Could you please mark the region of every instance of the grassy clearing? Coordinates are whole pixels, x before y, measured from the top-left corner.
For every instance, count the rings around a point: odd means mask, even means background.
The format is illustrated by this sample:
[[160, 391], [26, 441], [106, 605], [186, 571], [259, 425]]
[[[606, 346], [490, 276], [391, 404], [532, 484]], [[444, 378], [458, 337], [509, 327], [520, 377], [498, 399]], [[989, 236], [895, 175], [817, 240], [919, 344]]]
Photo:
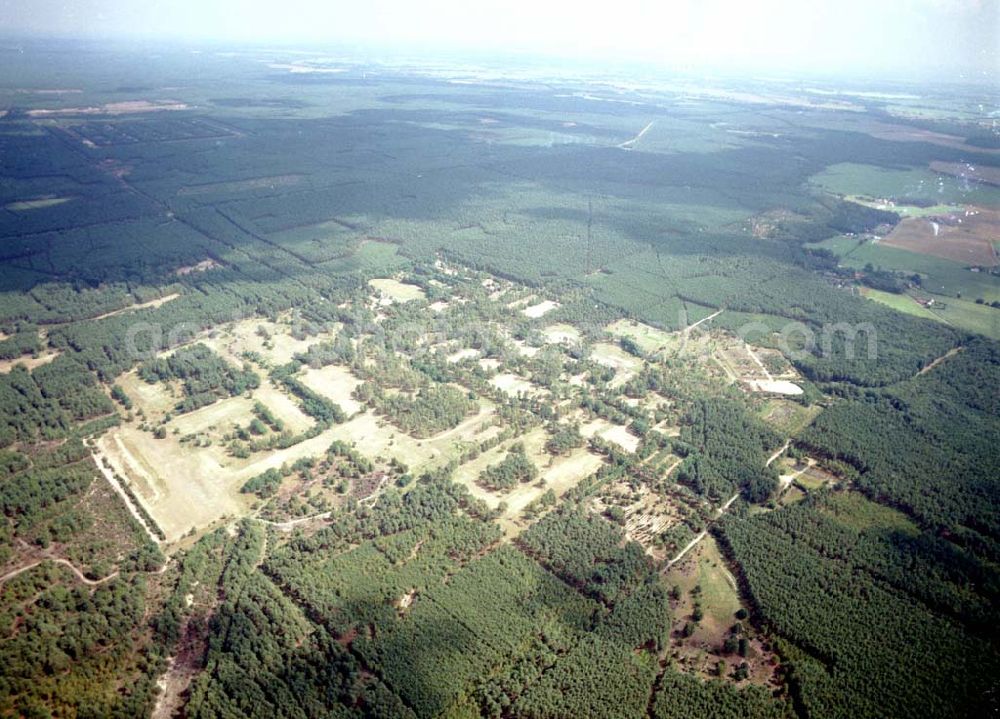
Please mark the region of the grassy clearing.
[[933, 320], [940, 321], [940, 318], [918, 302], [911, 296], [907, 294], [897, 294], [864, 287], [862, 291], [863, 296], [904, 313]]
[[788, 488], [781, 496], [779, 502], [781, 506], [786, 507], [800, 502], [805, 499], [806, 493], [801, 489], [793, 485]]
[[861, 195], [873, 198], [913, 198], [940, 204], [956, 205], [967, 204], [994, 206], [1000, 204], [1000, 189], [981, 185], [970, 185], [959, 178], [937, 174], [926, 168], [899, 170], [870, 165], [850, 163], [838, 163], [811, 177], [810, 182], [826, 190], [846, 197]]
[[876, 209], [895, 212], [905, 218], [913, 218], [959, 213], [964, 210], [960, 205], [950, 204], [938, 204], [925, 207], [900, 203], [885, 199], [876, 199], [855, 195], [849, 195], [844, 199]]
[[916, 525], [901, 512], [888, 506], [873, 502], [856, 492], [842, 492], [831, 495], [825, 503], [823, 511], [844, 525], [862, 531], [876, 527], [916, 535], [919, 531]]
[[[673, 650], [679, 668], [703, 677], [715, 676], [717, 661], [725, 661], [727, 677], [742, 661], [747, 661], [750, 667], [750, 683], [767, 684], [773, 677], [773, 668], [770, 664], [771, 653], [765, 650], [759, 638], [751, 638], [748, 655], [745, 659], [737, 654], [723, 655], [720, 649], [730, 629], [737, 621], [735, 614], [742, 606], [735, 579], [726, 567], [714, 537], [708, 535], [677, 565], [666, 575], [666, 584], [679, 586], [683, 594], [681, 600], [674, 603]], [[686, 623], [691, 621], [696, 600], [704, 613], [690, 637], [682, 638], [681, 631]]]
[[981, 305], [965, 299], [950, 298], [942, 302], [936, 302], [929, 310], [938, 319], [958, 327], [983, 334], [994, 339], [1000, 339], [1000, 310], [986, 305]]
[[635, 320], [621, 319], [612, 323], [604, 329], [615, 336], [630, 338], [644, 353], [650, 354], [665, 348], [677, 345], [680, 341], [679, 335], [665, 331]]
[[814, 491], [823, 488], [829, 484], [833, 477], [816, 468], [811, 468], [795, 477], [794, 483], [809, 491]]
[[855, 238], [855, 246], [848, 253], [840, 255], [840, 265], [861, 270], [868, 264], [886, 269], [909, 273], [916, 273], [922, 276], [922, 289], [927, 292], [953, 297], [960, 293], [964, 296], [973, 298], [982, 297], [988, 302], [1000, 298], [1000, 284], [987, 274], [972, 272], [965, 265], [951, 260], [889, 246], [883, 243], [865, 242], [859, 245]]
[[932, 306], [924, 306], [917, 302], [914, 295], [909, 293], [895, 294], [866, 288], [863, 292], [864, 296], [903, 312], [986, 335], [994, 339], [1000, 339], [1000, 310], [984, 304], [981, 305], [969, 300], [956, 298], [936, 298]]
[[771, 399], [766, 402], [761, 409], [760, 414], [761, 418], [775, 427], [783, 434], [791, 436], [800, 432], [814, 420], [823, 409], [817, 405], [806, 407], [796, 402], [780, 399]]
[[868, 241], [862, 237], [847, 235], [839, 235], [814, 243], [807, 243], [805, 247], [820, 249], [827, 249], [842, 258], [849, 255], [861, 245]]

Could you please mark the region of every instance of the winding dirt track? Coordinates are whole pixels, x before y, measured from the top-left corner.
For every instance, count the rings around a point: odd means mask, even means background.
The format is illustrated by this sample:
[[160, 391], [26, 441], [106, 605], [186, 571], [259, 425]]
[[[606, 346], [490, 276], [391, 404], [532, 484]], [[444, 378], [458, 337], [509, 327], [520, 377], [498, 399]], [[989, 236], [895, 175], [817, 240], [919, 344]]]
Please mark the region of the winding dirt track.
[[67, 560], [63, 558], [45, 557], [45, 558], [37, 560], [9, 572], [0, 577], [0, 585], [13, 578], [42, 564], [43, 562], [48, 561], [62, 565], [70, 569], [81, 582], [89, 586], [97, 586], [107, 582], [113, 579], [120, 574], [117, 570], [105, 577], [96, 580], [92, 580], [86, 577], [77, 567]]

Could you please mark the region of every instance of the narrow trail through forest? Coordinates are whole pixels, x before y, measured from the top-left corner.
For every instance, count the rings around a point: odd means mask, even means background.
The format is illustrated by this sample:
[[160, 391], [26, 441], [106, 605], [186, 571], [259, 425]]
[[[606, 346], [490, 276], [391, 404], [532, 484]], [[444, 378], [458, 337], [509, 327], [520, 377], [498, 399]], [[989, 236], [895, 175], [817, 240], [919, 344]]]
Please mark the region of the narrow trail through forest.
[[[674, 557], [666, 563], [663, 572], [669, 570], [672, 566], [678, 562], [708, 534], [708, 529], [706, 528], [697, 535]], [[737, 493], [731, 497], [722, 505], [718, 509], [712, 523], [718, 520], [741, 494]], [[789, 438], [782, 447], [772, 454], [768, 459], [765, 466], [769, 466], [789, 448], [791, 441]]]

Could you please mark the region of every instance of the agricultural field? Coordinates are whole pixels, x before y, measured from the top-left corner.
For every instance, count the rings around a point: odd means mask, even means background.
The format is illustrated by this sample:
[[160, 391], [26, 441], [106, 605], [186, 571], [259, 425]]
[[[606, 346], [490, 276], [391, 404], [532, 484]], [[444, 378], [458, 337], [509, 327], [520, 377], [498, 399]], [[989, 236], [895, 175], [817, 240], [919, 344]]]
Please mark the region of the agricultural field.
[[[997, 467], [1000, 283], [997, 273], [998, 163], [980, 98], [969, 88], [699, 79], [511, 65], [503, 73], [479, 66], [259, 48], [143, 51], [86, 45], [39, 41], [0, 47], [0, 612], [0, 716], [513, 718], [986, 716], [1000, 659], [990, 638], [1000, 596]], [[865, 327], [877, 334], [878, 356], [855, 357], [829, 327]]]
[[991, 268], [999, 263], [994, 246], [995, 239], [1000, 228], [1000, 212], [973, 208], [954, 213], [902, 220], [891, 233], [880, 241], [887, 246], [951, 260], [968, 266]]

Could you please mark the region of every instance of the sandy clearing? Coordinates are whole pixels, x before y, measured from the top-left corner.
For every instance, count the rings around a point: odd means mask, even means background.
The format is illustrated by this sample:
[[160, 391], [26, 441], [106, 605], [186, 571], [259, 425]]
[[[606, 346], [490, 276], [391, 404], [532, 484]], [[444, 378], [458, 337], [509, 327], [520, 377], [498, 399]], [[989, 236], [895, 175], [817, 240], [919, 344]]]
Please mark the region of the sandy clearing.
[[[245, 352], [257, 353], [273, 364], [280, 365], [290, 362], [295, 355], [307, 351], [310, 346], [322, 341], [324, 337], [308, 337], [304, 339], [296, 339], [289, 334], [290, 326], [261, 319], [250, 318], [217, 328], [207, 337], [197, 339], [220, 354], [227, 355], [229, 360], [239, 367], [245, 361], [241, 355]], [[260, 329], [267, 333], [269, 339], [258, 334]]]
[[547, 489], [551, 489], [560, 497], [584, 478], [594, 473], [605, 462], [602, 458], [585, 448], [579, 448], [566, 457], [557, 458], [550, 467], [543, 471], [542, 478], [545, 482]]
[[542, 333], [547, 343], [560, 344], [574, 344], [579, 343], [581, 336], [580, 331], [571, 325], [563, 323], [550, 325], [543, 329]]
[[303, 432], [313, 424], [313, 420], [303, 412], [296, 401], [283, 391], [264, 379], [261, 386], [254, 391], [252, 396], [255, 401], [260, 401], [269, 409], [284, 423], [286, 430], [296, 433]]
[[626, 427], [612, 423], [602, 418], [598, 418], [585, 424], [580, 427], [581, 434], [586, 438], [590, 438], [596, 435], [619, 446], [626, 451], [634, 454], [640, 442], [639, 438], [631, 434]]
[[634, 372], [640, 368], [642, 363], [639, 359], [626, 352], [616, 345], [604, 342], [600, 342], [593, 345], [590, 357], [593, 361], [616, 370], [622, 370], [630, 372]]
[[383, 298], [392, 302], [406, 302], [425, 298], [425, 294], [422, 288], [415, 285], [404, 283], [394, 279], [386, 278], [371, 279], [368, 284], [375, 289]]
[[648, 123], [645, 127], [640, 130], [636, 136], [622, 143], [617, 146], [619, 149], [632, 150], [641, 138], [652, 128], [656, 121], [654, 120]]
[[363, 382], [347, 368], [336, 365], [329, 365], [319, 369], [307, 368], [298, 376], [306, 386], [336, 403], [350, 416], [355, 414], [363, 409], [363, 405], [352, 397], [353, 391]]
[[478, 362], [481, 368], [486, 371], [493, 371], [498, 370], [501, 365], [501, 361], [495, 358], [481, 358]]
[[201, 273], [221, 266], [221, 264], [212, 259], [206, 259], [192, 265], [188, 265], [177, 268], [173, 273], [177, 276], [185, 276], [194, 273]]
[[629, 432], [626, 427], [619, 425], [614, 425], [599, 434], [605, 440], [615, 443], [630, 453], [634, 453], [638, 447], [640, 442], [639, 438]]
[[347, 72], [346, 68], [317, 67], [309, 65], [281, 63], [272, 63], [267, 65], [271, 69], [277, 69], [286, 70], [293, 74], [339, 74]]
[[297, 185], [306, 179], [306, 175], [294, 174], [285, 175], [267, 176], [249, 179], [190, 185], [182, 187], [176, 192], [176, 196], [198, 196], [215, 192], [222, 193], [230, 193], [260, 189], [273, 189], [277, 187], [287, 187]]
[[8, 374], [16, 365], [22, 365], [30, 371], [36, 368], [50, 363], [62, 353], [47, 350], [35, 357], [27, 356], [9, 360], [0, 360], [0, 374]]
[[252, 417], [253, 401], [242, 396], [237, 396], [216, 401], [212, 404], [178, 416], [166, 424], [168, 433], [176, 429], [181, 436], [204, 432], [211, 428], [215, 428], [221, 432], [229, 432], [236, 425], [249, 423]]
[[148, 419], [155, 419], [155, 415], [161, 415], [173, 409], [179, 399], [171, 390], [170, 385], [161, 382], [153, 383], [147, 383], [139, 377], [136, 370], [131, 370], [118, 378], [116, 382], [125, 392], [137, 408], [143, 409]]
[[521, 313], [526, 316], [533, 319], [538, 318], [559, 307], [561, 305], [557, 302], [552, 300], [546, 300], [534, 305], [526, 307], [520, 311]]
[[246, 511], [246, 504], [239, 499], [232, 487], [227, 487], [225, 467], [209, 451], [188, 449], [169, 439], [155, 440], [150, 434], [131, 427], [123, 427], [98, 439], [98, 446], [101, 456], [107, 457], [116, 473], [131, 480], [134, 492], [140, 503], [162, 529], [168, 543], [180, 539], [188, 530], [206, 527], [225, 516], [236, 516]]
[[427, 308], [436, 313], [441, 313], [448, 309], [450, 305], [448, 302], [439, 300], [432, 303]]
[[165, 533], [167, 542], [175, 542], [191, 529], [201, 530], [223, 519], [246, 515], [255, 499], [238, 492], [246, 480], [269, 469], [292, 463], [301, 458], [323, 456], [334, 439], [352, 443], [367, 457], [397, 458], [415, 471], [444, 464], [461, 448], [494, 435], [500, 429], [493, 424], [494, 407], [484, 404], [479, 412], [455, 428], [425, 440], [417, 440], [404, 434], [371, 413], [365, 412], [312, 438], [291, 447], [242, 460], [227, 456], [225, 449], [217, 444], [201, 448], [182, 445], [172, 434], [161, 440], [133, 426], [120, 427], [98, 439], [99, 454], [108, 458], [115, 472], [128, 479], [139, 501]]
[[748, 385], [753, 391], [788, 395], [799, 395], [803, 393], [803, 389], [793, 382], [785, 380], [765, 380], [754, 379], [746, 381]]
[[603, 463], [603, 459], [581, 447], [566, 457], [556, 458], [551, 465], [544, 469], [541, 474], [541, 481], [520, 485], [507, 494], [499, 496], [486, 492], [474, 484], [469, 487], [474, 496], [478, 496], [494, 509], [502, 500], [506, 505], [506, 509], [499, 522], [504, 529], [507, 539], [514, 537], [526, 527], [527, 523], [519, 517], [526, 507], [551, 489], [559, 499], [581, 481], [595, 472]]
[[54, 117], [76, 115], [117, 115], [164, 111], [180, 111], [190, 109], [190, 105], [177, 101], [157, 101], [153, 102], [144, 100], [110, 103], [100, 106], [95, 106], [53, 109], [37, 109], [28, 111], [27, 115], [31, 117]]
[[11, 211], [28, 211], [38, 209], [42, 209], [57, 206], [68, 202], [75, 198], [69, 197], [46, 197], [29, 200], [25, 200], [12, 202], [5, 205], [5, 209]]
[[[91, 454], [92, 458], [100, 472], [110, 484], [113, 490], [123, 502], [127, 510], [146, 533], [150, 540], [159, 545], [162, 541], [158, 535], [148, 523], [145, 517], [138, 509], [132, 499], [124, 490], [115, 476], [115, 473], [101, 461], [101, 455], [97, 454]], [[163, 569], [167, 568], [165, 563]]]
[[530, 346], [523, 340], [514, 340], [513, 344], [516, 351], [523, 356], [530, 358], [538, 354], [541, 348]]
[[489, 380], [491, 384], [510, 396], [514, 396], [524, 393], [530, 395], [541, 394], [544, 390], [535, 386], [529, 381], [517, 375], [509, 373], [502, 373], [495, 376]]
[[466, 359], [474, 358], [479, 356], [479, 351], [471, 348], [466, 348], [457, 351], [447, 356], [446, 361], [450, 363], [456, 363]]
[[148, 308], [157, 308], [181, 296], [180, 293], [171, 293], [171, 294], [142, 303], [135, 304], [90, 318], [92, 320], [100, 320], [130, 312]]
[[964, 350], [964, 346], [959, 346], [949, 350], [943, 355], [933, 360], [917, 372], [916, 376], [920, 376], [926, 374], [949, 358]]

